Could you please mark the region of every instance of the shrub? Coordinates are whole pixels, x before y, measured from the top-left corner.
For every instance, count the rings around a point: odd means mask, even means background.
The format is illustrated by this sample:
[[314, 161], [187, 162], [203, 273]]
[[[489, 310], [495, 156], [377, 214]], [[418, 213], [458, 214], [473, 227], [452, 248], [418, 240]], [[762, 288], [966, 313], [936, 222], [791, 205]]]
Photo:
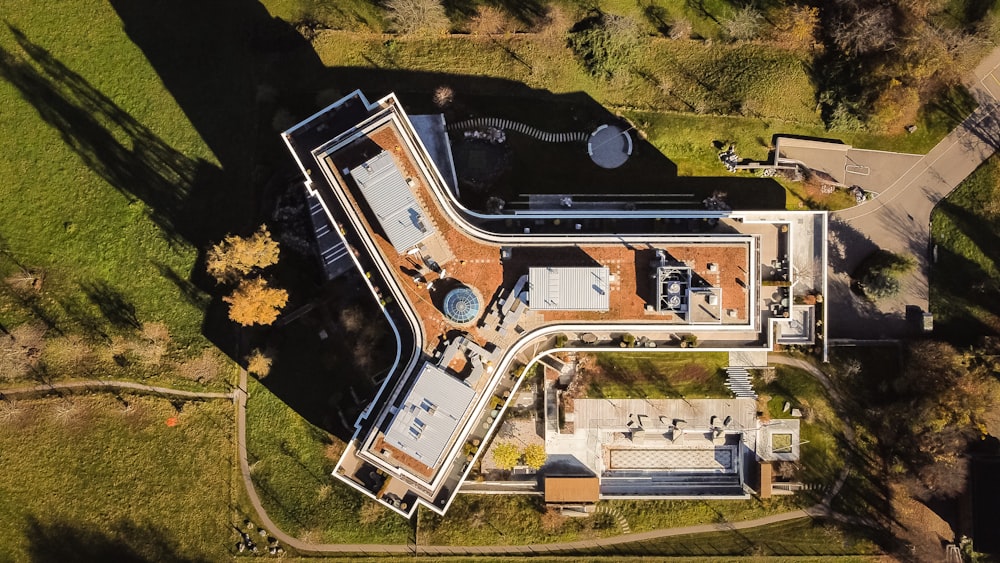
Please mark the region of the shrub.
[[502, 442], [493, 447], [492, 456], [495, 463], [499, 468], [508, 471], [514, 468], [521, 458], [521, 454], [516, 445], [510, 442]]
[[636, 337], [630, 333], [626, 333], [621, 336], [621, 343], [622, 347], [626, 347], [630, 348], [635, 347], [636, 341]]
[[639, 24], [631, 17], [603, 13], [580, 23], [580, 30], [570, 33], [569, 45], [583, 64], [593, 75], [604, 78], [610, 78], [618, 71], [628, 69], [631, 65], [634, 53], [640, 42], [641, 36]]
[[544, 446], [537, 444], [531, 444], [524, 449], [523, 458], [526, 465], [533, 469], [538, 470], [545, 464], [547, 457]]
[[875, 300], [882, 299], [896, 295], [900, 289], [900, 277], [911, 270], [915, 264], [911, 258], [880, 249], [873, 253], [861, 263], [852, 277], [857, 287], [869, 298]]
[[555, 336], [555, 347], [560, 348], [565, 347], [568, 340], [567, 334], [560, 333]]

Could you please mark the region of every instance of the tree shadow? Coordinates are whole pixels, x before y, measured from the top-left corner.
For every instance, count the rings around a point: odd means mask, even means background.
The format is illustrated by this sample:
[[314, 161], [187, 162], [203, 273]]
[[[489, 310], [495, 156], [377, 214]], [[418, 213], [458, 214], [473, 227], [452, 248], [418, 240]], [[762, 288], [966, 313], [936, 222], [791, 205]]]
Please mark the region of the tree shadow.
[[38, 563], [61, 563], [67, 561], [81, 561], [134, 563], [155, 562], [171, 563], [208, 562], [208, 558], [180, 555], [177, 542], [150, 524], [141, 524], [125, 519], [103, 525], [99, 528], [67, 522], [44, 522], [34, 517], [29, 517], [24, 533], [28, 543], [27, 550], [31, 561]]
[[125, 298], [123, 294], [102, 279], [78, 284], [87, 297], [98, 309], [111, 326], [118, 329], [135, 329], [141, 327], [137, 316], [135, 306]]
[[[590, 131], [596, 126], [621, 120], [585, 93], [555, 94], [505, 79], [431, 72], [404, 71], [393, 67], [391, 49], [372, 54], [374, 63], [388, 68], [325, 67], [310, 43], [286, 22], [271, 16], [261, 3], [230, 0], [209, 3], [181, 0], [167, 4], [112, 1], [126, 34], [145, 55], [176, 102], [217, 159], [218, 165], [181, 153], [17, 29], [9, 28], [23, 53], [0, 52], [0, 77], [12, 83], [82, 161], [131, 201], [140, 200], [170, 241], [202, 250], [228, 233], [244, 231], [259, 223], [262, 186], [271, 178], [294, 171], [294, 165], [276, 132], [323, 106], [319, 99], [340, 88], [334, 98], [360, 87], [372, 100], [395, 90], [412, 113], [441, 112], [432, 102], [432, 91], [442, 84], [456, 84], [458, 102], [444, 111], [449, 122], [475, 116], [509, 117], [541, 128]], [[630, 192], [661, 194], [665, 189], [690, 194], [692, 208], [701, 208], [701, 198], [724, 182], [733, 199], [784, 207], [784, 191], [775, 181], [747, 178], [678, 178], [675, 164], [638, 135], [632, 159], [618, 171], [597, 170], [580, 146], [563, 167], [549, 167], [552, 176], [535, 175], [535, 186], [548, 181], [572, 193], [581, 185], [605, 193], [625, 185]], [[201, 300], [197, 289], [216, 294], [220, 290], [201, 276], [182, 274], [160, 266], [161, 273], [176, 285], [185, 299], [205, 309], [202, 332], [222, 350], [242, 362], [236, 335], [220, 300]], [[114, 295], [94, 286], [91, 297], [111, 323], [124, 326], [136, 323], [135, 310]], [[318, 283], [300, 282], [291, 298], [296, 306], [311, 303], [322, 295]], [[541, 8], [537, 1], [501, 1], [504, 8], [528, 18]], [[275, 269], [278, 278], [302, 278], [294, 262]], [[312, 422], [328, 417], [311, 397]], [[525, 154], [545, 155], [545, 151], [526, 143]], [[523, 175], [530, 176], [535, 163], [529, 162]], [[317, 376], [332, 377], [328, 367]]]

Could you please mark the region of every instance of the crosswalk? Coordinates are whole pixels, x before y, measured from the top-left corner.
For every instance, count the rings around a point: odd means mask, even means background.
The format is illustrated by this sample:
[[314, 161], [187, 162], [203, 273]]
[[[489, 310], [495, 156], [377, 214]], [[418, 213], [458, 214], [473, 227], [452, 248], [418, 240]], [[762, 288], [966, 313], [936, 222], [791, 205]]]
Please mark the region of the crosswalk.
[[547, 142], [559, 143], [570, 142], [585, 142], [588, 138], [588, 133], [582, 132], [573, 132], [555, 133], [543, 131], [526, 124], [505, 119], [484, 117], [449, 124], [447, 128], [450, 131], [457, 131], [493, 127], [507, 131], [514, 131]]

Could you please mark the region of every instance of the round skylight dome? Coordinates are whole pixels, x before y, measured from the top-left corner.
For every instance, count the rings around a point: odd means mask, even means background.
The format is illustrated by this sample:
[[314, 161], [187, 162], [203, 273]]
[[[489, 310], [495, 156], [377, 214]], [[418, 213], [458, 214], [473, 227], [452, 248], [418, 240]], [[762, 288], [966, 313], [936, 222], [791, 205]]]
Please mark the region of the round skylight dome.
[[448, 292], [445, 297], [443, 303], [443, 312], [448, 319], [458, 324], [464, 324], [472, 322], [478, 315], [480, 310], [480, 302], [474, 291], [465, 286], [460, 286]]

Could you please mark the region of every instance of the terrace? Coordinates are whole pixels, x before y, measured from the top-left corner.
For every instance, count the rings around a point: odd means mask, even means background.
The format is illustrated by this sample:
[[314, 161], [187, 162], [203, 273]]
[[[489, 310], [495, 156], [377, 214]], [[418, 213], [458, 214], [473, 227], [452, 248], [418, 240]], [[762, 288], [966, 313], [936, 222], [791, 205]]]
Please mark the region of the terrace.
[[[341, 208], [339, 230], [394, 327], [412, 333], [412, 350], [405, 348], [409, 337], [400, 334], [400, 355], [374, 401], [356, 422], [357, 432], [336, 471], [341, 478], [404, 514], [415, 509], [414, 499], [443, 514], [466, 468], [468, 444], [488, 438], [518, 381], [517, 363], [530, 363], [557, 330], [592, 336], [595, 342], [608, 342], [623, 331], [636, 332], [644, 346], [675, 341], [669, 331], [699, 331], [722, 347], [768, 346], [767, 332], [760, 329], [761, 316], [780, 312], [764, 308], [757, 295], [760, 284], [760, 233], [741, 231], [743, 220], [723, 218], [718, 233], [675, 235], [627, 235], [580, 232], [583, 225], [562, 211], [554, 219], [532, 214], [532, 223], [575, 224], [572, 234], [518, 232], [517, 221], [473, 214], [455, 201], [394, 96], [370, 105], [358, 92], [341, 101], [355, 118], [359, 98], [369, 110], [352, 128], [320, 134], [316, 130], [338, 120], [324, 116], [339, 109], [336, 103], [283, 135], [307, 177], [308, 188], [322, 197], [326, 211]], [[461, 396], [445, 425], [430, 423], [438, 417], [431, 409], [413, 415], [427, 378], [439, 378]], [[665, 272], [684, 270], [683, 285], [664, 277]], [[433, 436], [433, 449], [417, 445]], [[779, 253], [783, 243], [766, 242]], [[316, 163], [317, 175], [302, 162]], [[614, 210], [616, 220], [629, 218]]]

